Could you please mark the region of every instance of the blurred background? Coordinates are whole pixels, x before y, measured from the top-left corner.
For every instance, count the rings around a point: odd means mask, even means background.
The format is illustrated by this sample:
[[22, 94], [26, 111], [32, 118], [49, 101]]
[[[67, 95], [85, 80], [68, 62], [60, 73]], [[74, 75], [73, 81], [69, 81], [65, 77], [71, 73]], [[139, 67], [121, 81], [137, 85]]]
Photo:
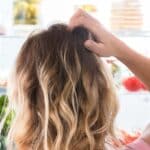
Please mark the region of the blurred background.
[[[125, 42], [131, 47], [144, 55], [150, 56], [150, 49], [149, 45], [150, 41], [150, 11], [149, 7], [150, 5], [150, 1], [146, 0], [0, 0], [0, 95], [6, 94], [7, 84], [7, 80], [13, 66], [16, 56], [19, 51], [21, 46], [29, 34], [34, 30], [38, 30], [46, 27], [54, 23], [62, 22], [64, 23], [68, 23], [69, 19], [77, 9], [77, 8], [81, 8], [86, 11], [93, 16], [103, 23], [106, 28]], [[136, 78], [133, 73], [129, 71], [126, 67], [115, 59], [116, 58], [111, 57], [106, 59], [106, 60], [113, 75], [119, 98], [120, 106], [120, 111], [117, 118], [117, 125], [122, 129], [129, 131], [142, 130], [149, 121], [150, 123], [150, 96], [149, 92], [143, 83]]]

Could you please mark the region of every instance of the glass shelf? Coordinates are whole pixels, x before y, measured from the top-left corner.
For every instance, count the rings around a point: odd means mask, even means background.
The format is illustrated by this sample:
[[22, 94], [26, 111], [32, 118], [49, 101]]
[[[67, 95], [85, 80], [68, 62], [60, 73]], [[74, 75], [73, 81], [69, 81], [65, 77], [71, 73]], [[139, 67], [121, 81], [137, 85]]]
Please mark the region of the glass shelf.
[[142, 37], [140, 38], [145, 37], [150, 37], [150, 30], [140, 30], [142, 31], [137, 30], [139, 31], [133, 30], [129, 31], [131, 30], [128, 30], [124, 31], [115, 31], [117, 32], [113, 31], [111, 32], [114, 33], [116, 36], [121, 37], [128, 37], [126, 38], [130, 37], [134, 37], [132, 38], [137, 37]]
[[[132, 39], [137, 38], [150, 38], [150, 31], [143, 31], [139, 32], [133, 31], [132, 32], [128, 31], [124, 32], [125, 31], [112, 31], [113, 35], [114, 34], [119, 38], [134, 38]], [[10, 39], [8, 38], [13, 39], [17, 39], [15, 38], [19, 39], [21, 38], [22, 39], [28, 38], [27, 37], [27, 35], [0, 35], [1, 40], [2, 39], [7, 39], [5, 38]]]
[[23, 38], [24, 40], [25, 36], [13, 35], [0, 35], [0, 39], [16, 39], [17, 38], [18, 39]]
[[1, 88], [0, 86], [0, 96], [4, 94], [6, 94], [6, 89], [5, 88]]

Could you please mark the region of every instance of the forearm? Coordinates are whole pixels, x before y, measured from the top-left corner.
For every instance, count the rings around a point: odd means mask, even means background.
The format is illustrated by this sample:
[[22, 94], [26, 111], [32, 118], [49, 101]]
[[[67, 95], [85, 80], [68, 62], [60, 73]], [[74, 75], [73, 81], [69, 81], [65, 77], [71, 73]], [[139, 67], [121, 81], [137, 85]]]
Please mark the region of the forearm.
[[118, 41], [115, 42], [117, 43], [115, 48], [117, 49], [116, 52], [116, 57], [123, 63], [138, 77], [139, 77], [139, 79], [145, 83], [150, 90], [150, 58], [144, 56], [133, 50], [126, 45], [126, 44], [119, 40], [117, 39], [113, 39]]

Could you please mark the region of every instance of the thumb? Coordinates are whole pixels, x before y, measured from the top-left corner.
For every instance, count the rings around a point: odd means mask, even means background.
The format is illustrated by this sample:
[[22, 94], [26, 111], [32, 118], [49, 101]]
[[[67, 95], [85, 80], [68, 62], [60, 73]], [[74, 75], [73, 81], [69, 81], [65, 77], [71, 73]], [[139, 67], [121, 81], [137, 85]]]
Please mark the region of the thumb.
[[100, 56], [100, 53], [103, 48], [103, 44], [101, 43], [96, 43], [95, 41], [91, 40], [87, 40], [87, 42], [86, 40], [84, 44], [85, 46], [85, 47], [91, 51], [92, 51], [98, 55]]

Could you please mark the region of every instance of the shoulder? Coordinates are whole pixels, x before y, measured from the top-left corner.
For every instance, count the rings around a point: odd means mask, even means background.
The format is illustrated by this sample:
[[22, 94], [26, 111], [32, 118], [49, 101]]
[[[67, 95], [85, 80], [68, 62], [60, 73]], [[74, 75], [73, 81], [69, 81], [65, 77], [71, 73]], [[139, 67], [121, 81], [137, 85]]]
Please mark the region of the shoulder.
[[145, 142], [144, 143], [144, 139], [143, 141], [140, 137], [140, 139], [138, 139], [131, 143], [126, 146], [123, 150], [150, 150], [150, 145]]

